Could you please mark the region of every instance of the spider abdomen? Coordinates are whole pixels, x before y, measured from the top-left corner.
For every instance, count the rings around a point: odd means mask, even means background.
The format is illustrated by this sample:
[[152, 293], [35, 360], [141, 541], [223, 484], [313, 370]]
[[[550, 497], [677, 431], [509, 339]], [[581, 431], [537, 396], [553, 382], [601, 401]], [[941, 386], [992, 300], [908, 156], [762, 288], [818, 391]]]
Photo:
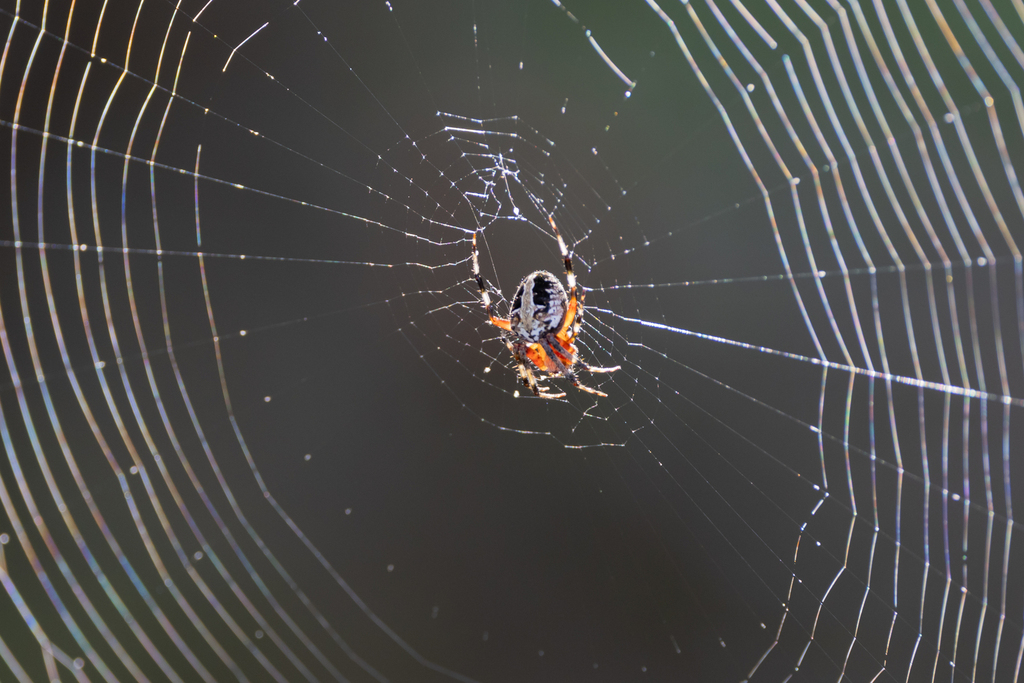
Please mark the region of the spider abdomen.
[[557, 332], [564, 322], [568, 305], [568, 297], [562, 284], [554, 275], [546, 271], [535, 271], [524, 278], [515, 295], [510, 313], [510, 321], [513, 332], [521, 338], [534, 342], [539, 341], [545, 334]]

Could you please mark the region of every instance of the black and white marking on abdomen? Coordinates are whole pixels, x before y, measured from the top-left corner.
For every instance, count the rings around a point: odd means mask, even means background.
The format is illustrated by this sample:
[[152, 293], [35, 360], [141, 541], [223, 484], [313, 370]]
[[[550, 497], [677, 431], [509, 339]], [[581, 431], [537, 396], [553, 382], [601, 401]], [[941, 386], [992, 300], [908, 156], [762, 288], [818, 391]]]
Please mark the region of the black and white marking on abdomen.
[[568, 297], [560, 281], [548, 271], [535, 271], [526, 277], [520, 285], [513, 300], [510, 316], [511, 325], [517, 335], [530, 341], [538, 341], [545, 333], [557, 331], [563, 323], [568, 303]]

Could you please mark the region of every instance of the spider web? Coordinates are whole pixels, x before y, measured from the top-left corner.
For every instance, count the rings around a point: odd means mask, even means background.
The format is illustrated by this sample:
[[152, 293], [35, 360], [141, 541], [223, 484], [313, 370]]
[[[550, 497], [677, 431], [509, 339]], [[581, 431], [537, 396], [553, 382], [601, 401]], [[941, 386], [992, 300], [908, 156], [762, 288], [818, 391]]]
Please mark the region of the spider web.
[[[0, 122], [11, 147], [11, 215], [0, 233], [0, 438], [0, 678], [20, 681], [219, 680], [693, 680], [1018, 681], [1024, 652], [1024, 559], [1013, 515], [1024, 401], [1024, 280], [1017, 242], [1024, 213], [1017, 171], [1024, 154], [1024, 5], [1008, 2], [570, 3], [373, 3], [353, 9], [315, 1], [2, 2], [6, 45], [0, 63]], [[565, 278], [549, 216], [567, 241], [587, 301], [579, 347], [585, 363], [622, 369], [579, 378], [609, 395], [601, 399], [549, 378], [567, 397], [550, 402], [527, 395], [499, 331], [488, 324], [469, 266], [473, 235], [500, 316], [523, 275], [539, 268]]]

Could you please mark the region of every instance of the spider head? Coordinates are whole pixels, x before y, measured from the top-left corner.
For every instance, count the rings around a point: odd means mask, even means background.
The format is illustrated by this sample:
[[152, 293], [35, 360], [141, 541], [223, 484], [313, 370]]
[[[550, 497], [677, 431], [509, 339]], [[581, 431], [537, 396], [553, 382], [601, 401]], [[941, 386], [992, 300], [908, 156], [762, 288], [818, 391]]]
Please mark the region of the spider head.
[[552, 273], [545, 271], [535, 271], [524, 278], [514, 296], [510, 313], [511, 330], [519, 337], [530, 342], [537, 342], [548, 333], [555, 333], [563, 326], [568, 306], [568, 297], [562, 284]]

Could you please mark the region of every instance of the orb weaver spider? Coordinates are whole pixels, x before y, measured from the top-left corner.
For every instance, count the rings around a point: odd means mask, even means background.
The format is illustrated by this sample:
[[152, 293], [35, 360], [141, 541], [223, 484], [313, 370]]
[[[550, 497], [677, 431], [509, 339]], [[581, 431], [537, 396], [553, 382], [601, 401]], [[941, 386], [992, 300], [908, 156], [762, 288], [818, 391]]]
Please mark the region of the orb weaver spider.
[[503, 337], [517, 365], [521, 381], [535, 396], [546, 399], [556, 399], [566, 396], [564, 392], [553, 393], [539, 384], [530, 365], [549, 377], [565, 377], [578, 389], [602, 397], [608, 397], [605, 393], [582, 384], [573, 368], [579, 367], [591, 373], [609, 373], [617, 371], [620, 367], [593, 367], [580, 360], [574, 340], [578, 338], [582, 323], [584, 293], [577, 285], [573, 269], [571, 256], [553, 218], [549, 216], [549, 222], [556, 237], [564, 264], [569, 293], [552, 273], [540, 270], [532, 272], [522, 280], [513, 299], [508, 320], [495, 314], [487, 285], [480, 272], [476, 232], [472, 241], [472, 273], [479, 287], [480, 295], [490, 323], [504, 332]]

